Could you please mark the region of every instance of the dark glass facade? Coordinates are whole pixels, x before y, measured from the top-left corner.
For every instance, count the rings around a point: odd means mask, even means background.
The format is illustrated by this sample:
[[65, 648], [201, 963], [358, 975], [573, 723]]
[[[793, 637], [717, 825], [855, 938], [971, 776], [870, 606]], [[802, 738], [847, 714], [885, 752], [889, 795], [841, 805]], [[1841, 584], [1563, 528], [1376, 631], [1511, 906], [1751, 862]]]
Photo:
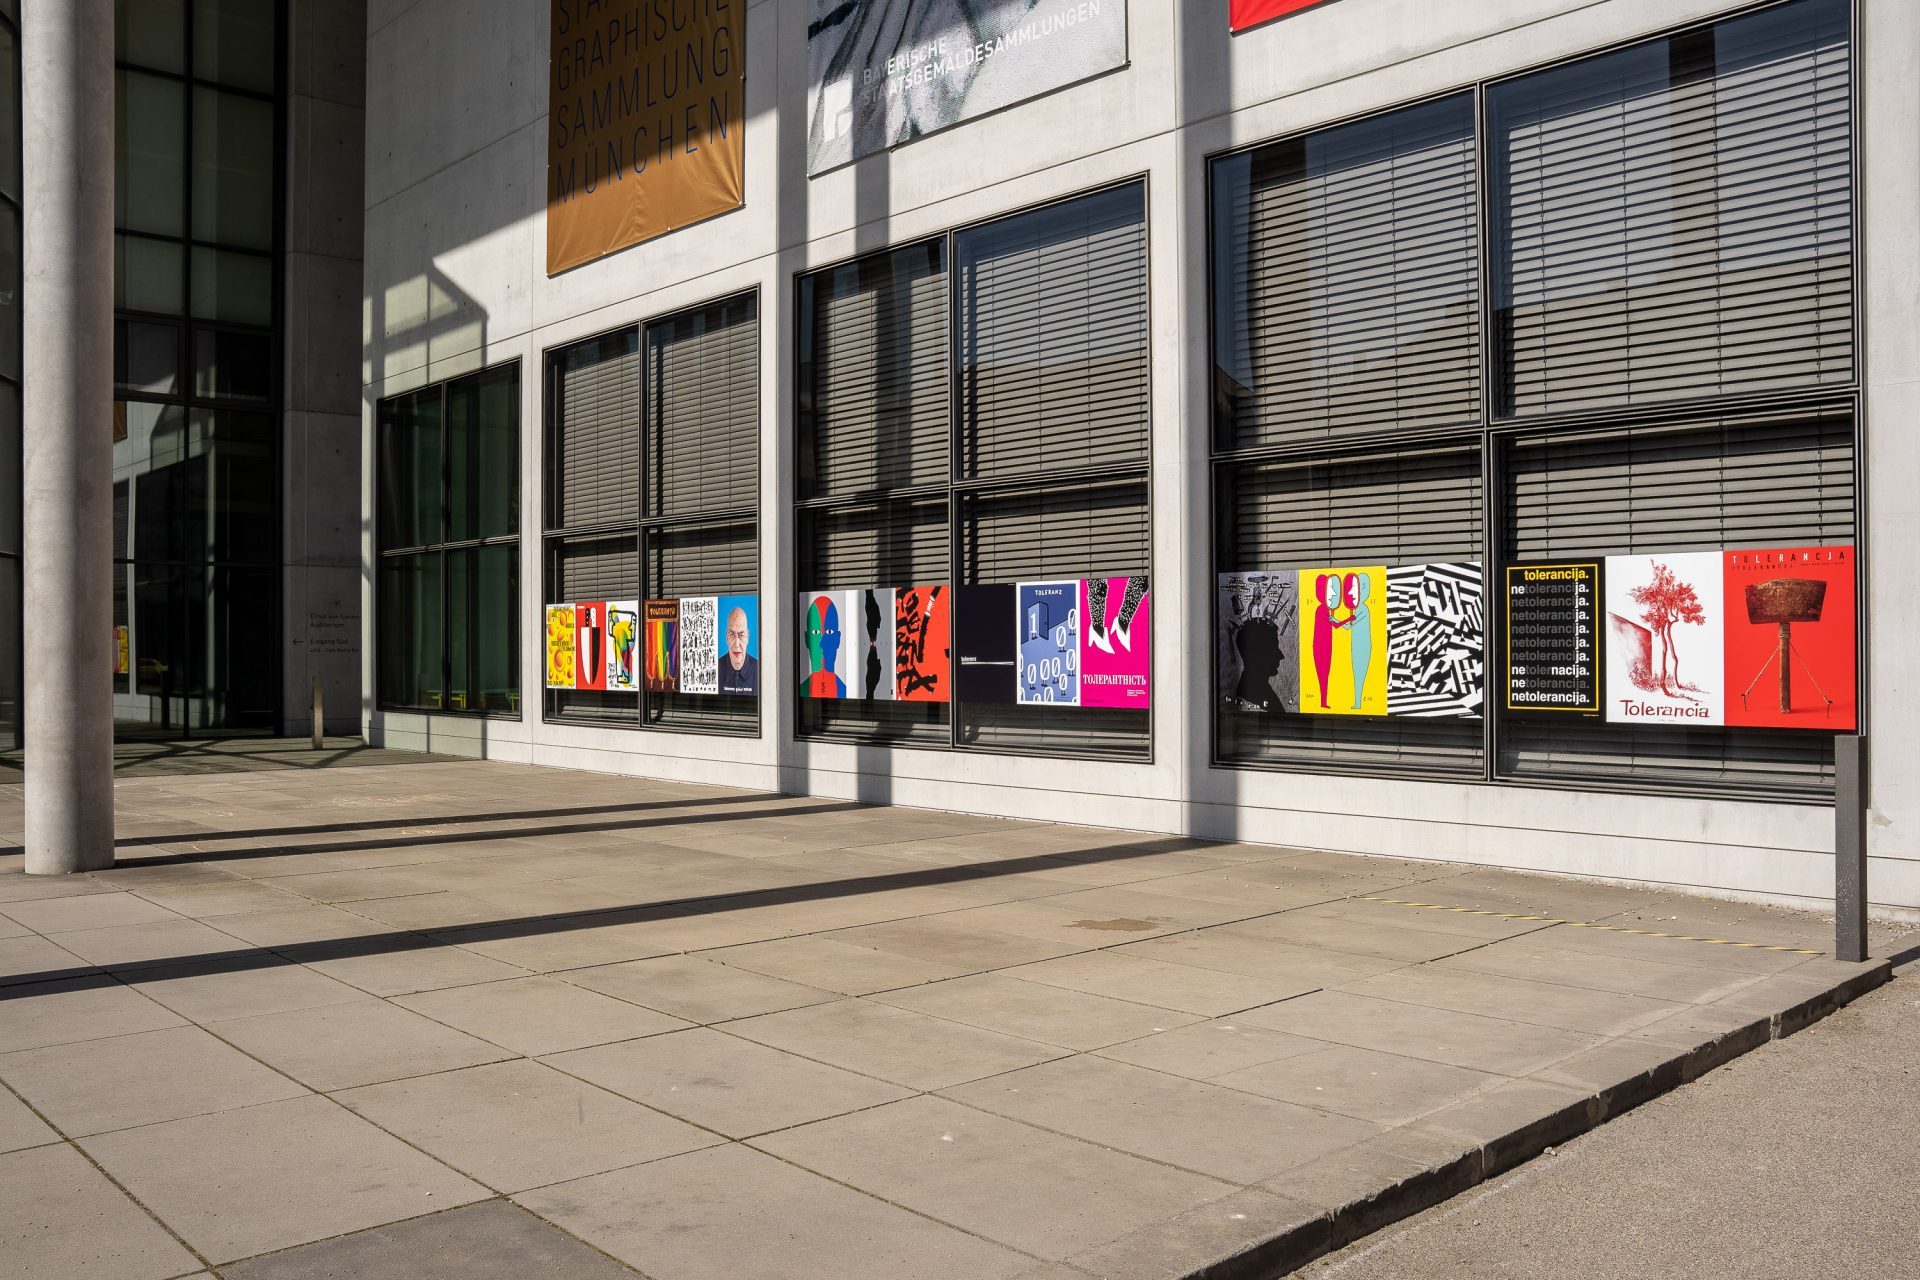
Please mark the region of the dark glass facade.
[[17, 7], [9, 0], [0, 3], [0, 164], [0, 750], [19, 746], [22, 616], [21, 607], [21, 251], [22, 247], [19, 41]]

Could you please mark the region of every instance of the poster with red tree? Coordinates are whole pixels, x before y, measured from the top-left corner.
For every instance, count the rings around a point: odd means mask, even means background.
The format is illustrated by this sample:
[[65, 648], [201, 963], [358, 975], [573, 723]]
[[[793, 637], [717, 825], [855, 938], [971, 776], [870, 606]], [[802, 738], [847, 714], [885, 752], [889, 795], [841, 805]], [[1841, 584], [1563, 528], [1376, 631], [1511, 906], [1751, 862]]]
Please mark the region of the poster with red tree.
[[1725, 647], [1728, 688], [1724, 717], [1727, 725], [1779, 727], [1850, 733], [1857, 725], [1857, 625], [1854, 547], [1846, 546], [1732, 550], [1724, 553]]
[[1606, 559], [1605, 584], [1607, 682], [1606, 719], [1611, 722], [1642, 724], [1722, 725], [1725, 702], [1722, 552], [1695, 552], [1659, 555], [1612, 556]]

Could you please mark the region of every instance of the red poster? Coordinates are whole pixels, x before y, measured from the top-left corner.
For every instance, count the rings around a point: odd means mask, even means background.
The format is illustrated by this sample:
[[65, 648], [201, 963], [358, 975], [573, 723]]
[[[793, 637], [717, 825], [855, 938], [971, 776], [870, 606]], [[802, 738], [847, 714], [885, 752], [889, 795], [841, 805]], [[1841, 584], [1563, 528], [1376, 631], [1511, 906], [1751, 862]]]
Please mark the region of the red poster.
[[1325, 2], [1325, 0], [1230, 0], [1230, 26], [1232, 31], [1239, 32], [1254, 26]]
[[948, 609], [950, 592], [945, 585], [900, 588], [896, 593], [894, 622], [895, 632], [894, 673], [896, 698], [909, 701], [950, 702], [951, 661]]
[[606, 686], [607, 607], [605, 602], [576, 603], [576, 689], [604, 690]]
[[1724, 723], [1730, 726], [1771, 726], [1835, 732], [1849, 732], [1857, 727], [1857, 629], [1853, 546], [1737, 550], [1724, 552], [1725, 701]]

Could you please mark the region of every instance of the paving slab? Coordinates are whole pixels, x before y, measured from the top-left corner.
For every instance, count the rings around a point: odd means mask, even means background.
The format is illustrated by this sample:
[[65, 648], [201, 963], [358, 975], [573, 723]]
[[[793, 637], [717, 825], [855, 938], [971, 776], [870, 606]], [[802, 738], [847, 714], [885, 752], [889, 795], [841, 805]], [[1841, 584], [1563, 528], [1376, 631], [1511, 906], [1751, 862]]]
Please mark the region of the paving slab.
[[694, 1023], [709, 1024], [835, 1000], [839, 993], [694, 956], [670, 956], [567, 972], [566, 981]]
[[186, 1020], [138, 992], [105, 975], [0, 988], [0, 1053], [102, 1038], [181, 1025]]
[[60, 1135], [46, 1125], [28, 1106], [7, 1090], [0, 1089], [0, 1154], [61, 1141]]
[[4, 1274], [15, 1277], [85, 1277], [89, 1280], [164, 1280], [194, 1271], [199, 1262], [147, 1214], [69, 1145], [52, 1145], [0, 1155], [0, 1254]]
[[24, 932], [20, 935], [0, 939], [0, 985], [51, 980], [59, 976], [77, 977], [96, 967], [73, 952], [45, 938]]
[[125, 980], [144, 995], [186, 1017], [201, 1024], [368, 999], [364, 992], [271, 954], [258, 954], [221, 962], [135, 969], [124, 974]]
[[129, 893], [113, 893], [74, 897], [62, 897], [30, 902], [10, 903], [0, 909], [1, 914], [43, 935], [128, 925], [137, 925], [179, 919], [178, 913]]
[[1006, 970], [1007, 977], [1150, 1005], [1205, 1017], [1215, 1017], [1274, 1002], [1297, 993], [1292, 984], [1163, 961], [1122, 951], [1110, 950], [1081, 953]]
[[516, 1201], [656, 1280], [815, 1280], [828, 1276], [841, 1280], [1000, 1280], [1030, 1268], [1033, 1259], [743, 1146], [727, 1145], [515, 1196]]
[[0, 1078], [70, 1136], [82, 1136], [305, 1095], [305, 1088], [197, 1027], [184, 1026], [0, 1055]]
[[359, 1118], [330, 1099], [310, 1096], [81, 1139], [79, 1145], [194, 1248], [217, 1264], [387, 1223], [485, 1198], [486, 1190]]
[[426, 992], [394, 998], [398, 1005], [522, 1055], [536, 1056], [685, 1028], [687, 1022], [547, 977], [529, 977]]
[[945, 1020], [906, 1009], [859, 999], [849, 999], [729, 1023], [729, 1033], [802, 1056], [914, 1089], [942, 1088], [1049, 1060], [1066, 1052], [1058, 1047]]
[[1200, 1020], [1195, 1015], [994, 974], [983, 974], [870, 997], [877, 1002], [1068, 1049], [1092, 1050]]
[[539, 1063], [521, 1059], [344, 1091], [334, 1096], [357, 1113], [495, 1190], [511, 1192], [583, 1177], [717, 1144], [722, 1138]]
[[497, 1200], [466, 1206], [224, 1266], [224, 1280], [463, 1280], [526, 1280], [536, 1277], [558, 1280], [635, 1280], [635, 1272], [515, 1205]]
[[527, 976], [525, 970], [459, 949], [437, 946], [425, 939], [391, 938], [383, 939], [316, 943], [287, 947], [283, 954], [318, 972], [377, 996], [392, 996]]
[[1497, 1018], [1338, 991], [1323, 991], [1237, 1015], [1240, 1022], [1307, 1037], [1405, 1055], [1497, 1074], [1522, 1075], [1595, 1045], [1601, 1038]]
[[1390, 1126], [1403, 1125], [1452, 1103], [1505, 1083], [1509, 1077], [1345, 1045], [1333, 1045], [1316, 1051], [1277, 1059], [1211, 1077], [1219, 1085]]
[[1237, 1070], [1280, 1059], [1325, 1050], [1328, 1042], [1271, 1030], [1232, 1019], [1215, 1019], [1101, 1048], [1099, 1056], [1193, 1079], [1212, 1079]]
[[957, 977], [971, 971], [968, 966], [934, 962], [835, 938], [803, 937], [725, 948], [710, 955], [716, 962], [850, 996], [858, 996]]
[[60, 945], [90, 965], [109, 970], [123, 970], [224, 956], [239, 950], [231, 936], [196, 920], [177, 917], [164, 921], [54, 934]]
[[382, 1000], [362, 1000], [221, 1022], [217, 1025], [220, 1037], [314, 1090], [333, 1091], [478, 1065], [511, 1057], [513, 1052]]

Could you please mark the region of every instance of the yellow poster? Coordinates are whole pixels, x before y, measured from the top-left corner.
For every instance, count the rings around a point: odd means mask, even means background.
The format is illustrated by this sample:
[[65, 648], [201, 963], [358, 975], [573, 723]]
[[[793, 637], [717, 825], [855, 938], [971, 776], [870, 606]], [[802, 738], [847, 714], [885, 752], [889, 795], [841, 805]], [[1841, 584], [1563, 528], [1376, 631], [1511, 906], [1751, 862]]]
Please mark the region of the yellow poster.
[[744, 188], [744, 30], [747, 0], [551, 0], [547, 207], [547, 274], [552, 275], [741, 206]]
[[1385, 716], [1388, 711], [1388, 663], [1386, 566], [1318, 567], [1299, 571], [1300, 712], [1313, 714]]
[[548, 688], [573, 689], [576, 685], [576, 612], [572, 604], [546, 606], [546, 684]]
[[115, 627], [117, 653], [115, 671], [115, 675], [125, 675], [130, 673], [130, 645], [129, 628], [125, 625], [119, 625]]

